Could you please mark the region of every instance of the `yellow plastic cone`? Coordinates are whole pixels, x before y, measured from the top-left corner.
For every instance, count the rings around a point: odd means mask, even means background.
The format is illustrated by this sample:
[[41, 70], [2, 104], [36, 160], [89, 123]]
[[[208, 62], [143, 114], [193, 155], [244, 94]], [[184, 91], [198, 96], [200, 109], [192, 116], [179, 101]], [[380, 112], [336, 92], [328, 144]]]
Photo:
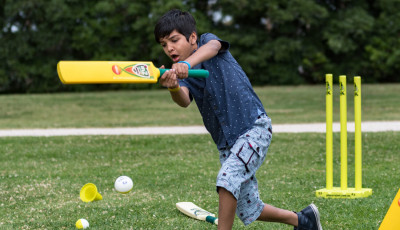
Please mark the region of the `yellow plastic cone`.
[[102, 196], [99, 192], [98, 194], [97, 186], [92, 183], [86, 183], [82, 188], [80, 192], [80, 197], [83, 202], [90, 202], [95, 201], [102, 200]]
[[400, 189], [399, 189], [397, 194], [394, 199], [389, 209], [380, 226], [379, 230], [389, 230], [400, 229], [400, 218], [399, 220], [400, 212]]

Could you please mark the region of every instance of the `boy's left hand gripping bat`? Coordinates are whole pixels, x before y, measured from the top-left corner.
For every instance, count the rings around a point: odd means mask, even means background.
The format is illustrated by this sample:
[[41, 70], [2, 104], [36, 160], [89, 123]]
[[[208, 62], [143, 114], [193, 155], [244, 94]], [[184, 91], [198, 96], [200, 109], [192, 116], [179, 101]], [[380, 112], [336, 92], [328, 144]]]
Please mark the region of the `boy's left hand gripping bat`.
[[[95, 84], [118, 83], [157, 83], [158, 79], [167, 69], [162, 69], [156, 68], [152, 62], [128, 61], [60, 61], [57, 65], [57, 69], [59, 77], [62, 83], [67, 84]], [[210, 73], [206, 70], [197, 69], [193, 70], [189, 70], [189, 77], [207, 78]]]

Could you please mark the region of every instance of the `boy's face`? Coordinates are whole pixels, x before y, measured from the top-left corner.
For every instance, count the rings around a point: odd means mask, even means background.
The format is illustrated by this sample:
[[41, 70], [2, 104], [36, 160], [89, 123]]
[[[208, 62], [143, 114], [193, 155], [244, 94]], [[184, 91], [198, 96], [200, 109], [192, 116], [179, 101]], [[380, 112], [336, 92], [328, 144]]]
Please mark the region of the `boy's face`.
[[192, 33], [188, 42], [184, 35], [174, 30], [169, 35], [165, 37], [160, 39], [160, 44], [162, 45], [163, 49], [167, 56], [169, 56], [172, 60], [172, 61], [176, 63], [176, 62], [183, 61], [191, 55], [197, 47], [197, 37], [196, 33]]

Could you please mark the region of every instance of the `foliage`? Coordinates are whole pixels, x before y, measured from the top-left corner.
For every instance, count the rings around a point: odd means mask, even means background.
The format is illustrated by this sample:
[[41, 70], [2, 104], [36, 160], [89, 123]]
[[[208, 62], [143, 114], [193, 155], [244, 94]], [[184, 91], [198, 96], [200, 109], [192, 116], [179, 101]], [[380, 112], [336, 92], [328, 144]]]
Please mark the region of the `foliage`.
[[2, 32], [0, 36], [2, 46], [0, 57], [1, 66], [0, 79], [0, 91], [23, 92], [50, 91], [65, 90], [56, 77], [56, 65], [59, 60], [142, 60], [157, 59], [160, 53], [153, 38], [153, 26], [160, 15], [169, 8], [179, 8], [183, 5], [178, 1], [168, 1], [163, 10], [158, 7], [161, 1], [149, 3], [143, 0], [133, 2], [126, 0], [104, 1], [89, 0], [85, 1], [67, 0], [54, 0], [50, 1], [40, 0], [34, 1], [23, 0], [19, 1], [6, 1], [4, 8], [5, 15]]
[[65, 87], [58, 80], [55, 66], [59, 60], [152, 60], [158, 65], [170, 65], [171, 63], [154, 40], [153, 29], [156, 20], [169, 9], [178, 8], [192, 13], [197, 21], [199, 33], [212, 32], [231, 43], [231, 51], [246, 72], [253, 83], [258, 85], [271, 84], [297, 84], [322, 82], [324, 74], [328, 72], [336, 74], [361, 75], [369, 82], [399, 82], [395, 74], [399, 71], [400, 51], [400, 43], [398, 38], [400, 30], [399, 15], [400, 2], [396, 0], [364, 1], [334, 0], [294, 0], [290, 1], [268, 0], [215, 0], [211, 1], [191, 0], [182, 1], [174, 0], [131, 1], [127, 0], [88, 0], [84, 1], [70, 0], [21, 0], [17, 1], [0, 0], [0, 93], [21, 92], [55, 92], [55, 91], [134, 88], [150, 88], [159, 86], [145, 85], [100, 85]]

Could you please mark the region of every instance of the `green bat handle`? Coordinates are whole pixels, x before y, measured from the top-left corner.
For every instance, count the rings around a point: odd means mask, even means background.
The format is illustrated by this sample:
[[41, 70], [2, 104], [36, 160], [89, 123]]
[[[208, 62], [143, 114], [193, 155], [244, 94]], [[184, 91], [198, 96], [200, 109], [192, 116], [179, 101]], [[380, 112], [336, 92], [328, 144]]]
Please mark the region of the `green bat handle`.
[[218, 218], [211, 216], [207, 216], [206, 218], [206, 222], [207, 222], [218, 225]]
[[[192, 69], [194, 70], [189, 70], [188, 75], [189, 73], [189, 77], [202, 78], [208, 78], [209, 74], [209, 71], [208, 70], [198, 69]], [[169, 69], [159, 69], [160, 71], [160, 76], [161, 76], [167, 71], [171, 69]]]

